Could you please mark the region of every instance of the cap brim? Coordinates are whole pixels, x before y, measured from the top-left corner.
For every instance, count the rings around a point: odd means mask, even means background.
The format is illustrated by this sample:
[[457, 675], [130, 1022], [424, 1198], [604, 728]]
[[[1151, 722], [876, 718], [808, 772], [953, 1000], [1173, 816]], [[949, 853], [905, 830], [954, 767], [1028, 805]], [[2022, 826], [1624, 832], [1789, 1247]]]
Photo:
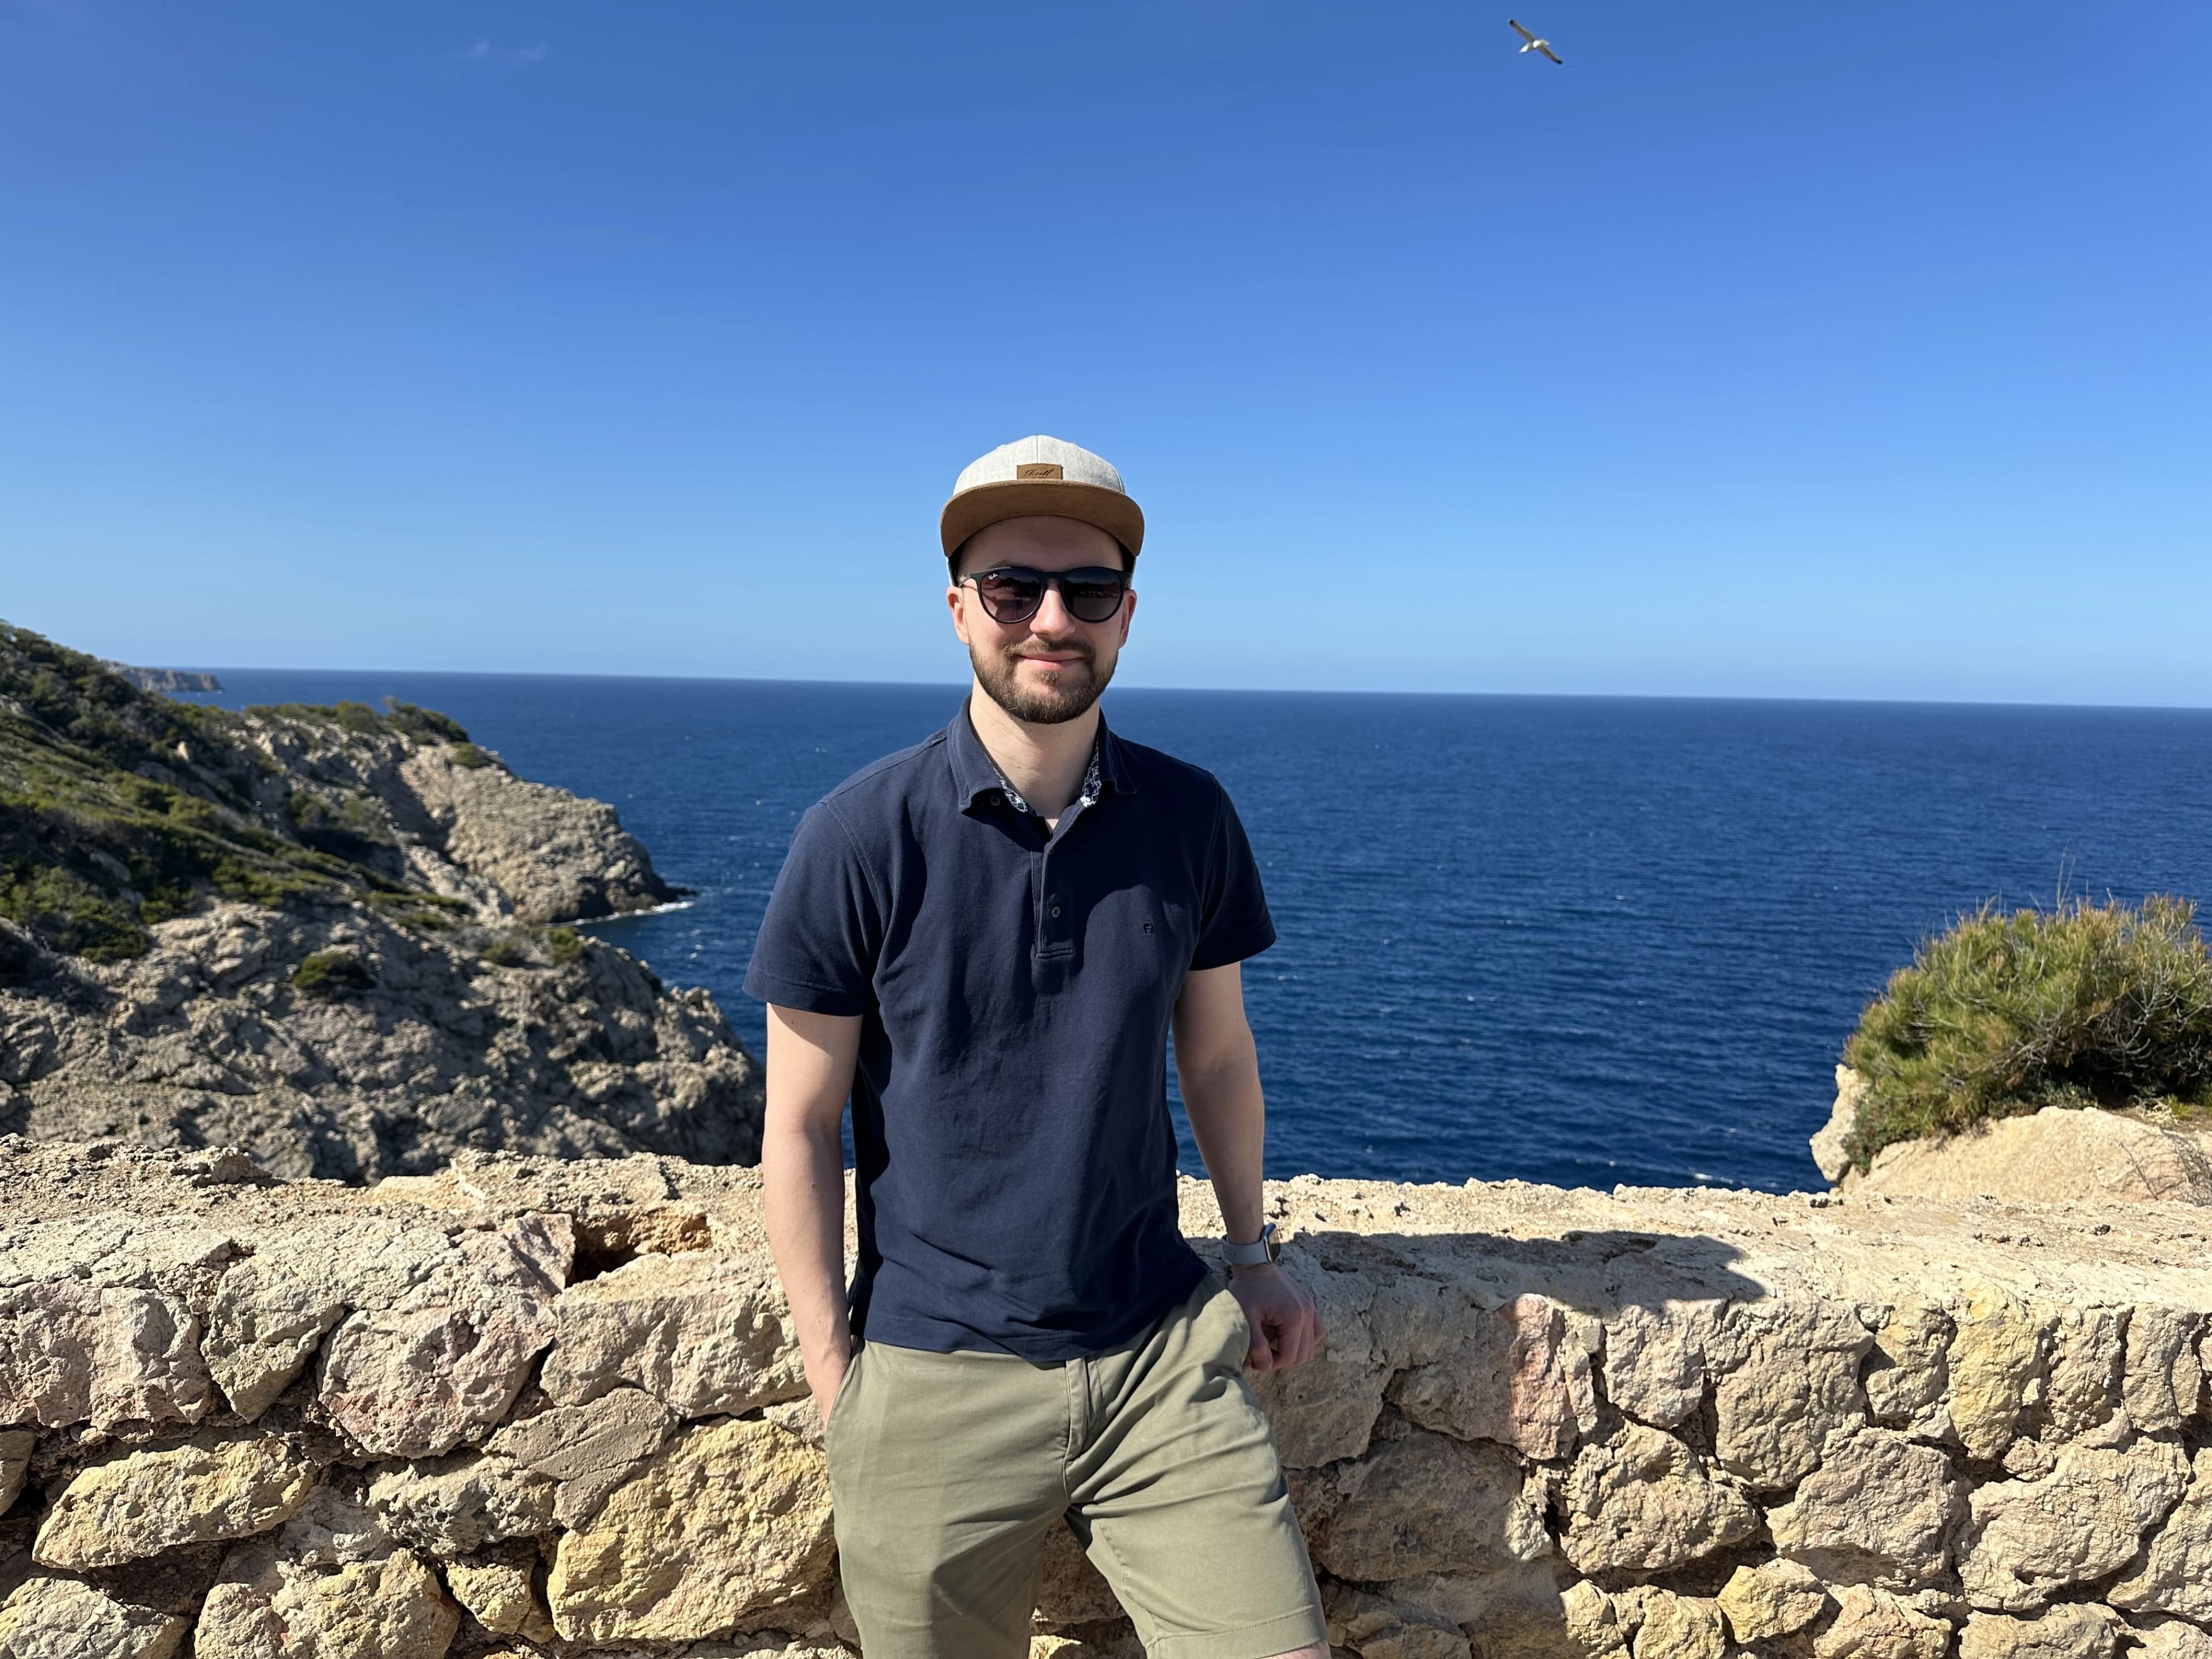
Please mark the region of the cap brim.
[[1022, 480], [976, 485], [953, 495], [945, 504], [939, 520], [943, 546], [948, 556], [967, 539], [991, 524], [1020, 517], [1042, 516], [1067, 518], [1091, 524], [1112, 536], [1134, 557], [1141, 549], [1145, 528], [1144, 515], [1135, 501], [1125, 494], [1097, 485], [1060, 480]]

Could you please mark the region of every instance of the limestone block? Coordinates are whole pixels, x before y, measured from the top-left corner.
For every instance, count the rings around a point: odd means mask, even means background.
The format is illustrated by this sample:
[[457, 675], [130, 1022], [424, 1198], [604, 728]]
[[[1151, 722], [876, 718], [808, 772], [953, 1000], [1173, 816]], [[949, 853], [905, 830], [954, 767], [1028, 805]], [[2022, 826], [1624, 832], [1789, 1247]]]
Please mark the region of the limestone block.
[[1891, 1593], [1869, 1586], [1853, 1584], [1836, 1590], [1837, 1613], [1826, 1628], [1816, 1633], [1814, 1644], [1814, 1659], [1945, 1659], [1950, 1645], [1952, 1630], [1948, 1621], [1922, 1612]]
[[2120, 1400], [2124, 1334], [2128, 1324], [2127, 1310], [2107, 1307], [2069, 1308], [2059, 1310], [2053, 1328], [2053, 1350], [2049, 1369], [2045, 1402], [2051, 1423], [2049, 1437], [2061, 1441], [2075, 1437], [2106, 1424]]
[[431, 1290], [399, 1309], [356, 1314], [339, 1325], [325, 1346], [319, 1395], [331, 1419], [374, 1456], [434, 1457], [452, 1449], [471, 1433], [502, 1419], [526, 1379], [532, 1361], [554, 1334], [553, 1316], [545, 1303], [524, 1292], [482, 1289], [465, 1299]]
[[17, 1587], [0, 1605], [0, 1659], [167, 1659], [179, 1652], [190, 1624], [187, 1619], [118, 1602], [93, 1586], [71, 1578], [33, 1577]]
[[1894, 1307], [1875, 1337], [1863, 1383], [1872, 1420], [1885, 1426], [1940, 1435], [1948, 1428], [1948, 1416], [1942, 1409], [1948, 1382], [1948, 1352], [1954, 1328], [1944, 1309], [1923, 1297]]
[[380, 1516], [353, 1497], [330, 1486], [318, 1486], [295, 1516], [286, 1521], [274, 1534], [272, 1547], [276, 1554], [298, 1565], [321, 1566], [379, 1559], [391, 1552], [392, 1541]]
[[1364, 1591], [1333, 1587], [1326, 1600], [1329, 1643], [1367, 1659], [1471, 1659], [1471, 1644], [1457, 1626], [1437, 1613]]
[[1469, 1571], [1512, 1562], [1540, 1559], [1550, 1552], [1540, 1493], [1531, 1491], [1516, 1457], [1501, 1446], [1418, 1431], [1375, 1446], [1364, 1458], [1340, 1470], [1317, 1514], [1305, 1514], [1316, 1563], [1341, 1578], [1376, 1583], [1441, 1571]]
[[[557, 1482], [553, 1514], [562, 1526], [574, 1528], [589, 1521], [612, 1491], [633, 1476], [675, 1429], [678, 1419], [661, 1401], [637, 1389], [623, 1387], [582, 1406], [555, 1407], [499, 1429], [487, 1443], [487, 1450]], [[819, 1418], [813, 1421], [815, 1443], [819, 1443]]]
[[1714, 1601], [1685, 1595], [1658, 1588], [1638, 1586], [1615, 1596], [1615, 1601], [1632, 1603], [1633, 1629], [1628, 1649], [1632, 1659], [1722, 1659], [1726, 1644], [1723, 1618]]
[[446, 1566], [446, 1580], [450, 1593], [484, 1629], [495, 1635], [520, 1636], [535, 1642], [550, 1642], [556, 1635], [548, 1615], [538, 1604], [532, 1585], [531, 1568], [526, 1560], [489, 1559], [474, 1563], [452, 1562]]
[[0, 1426], [30, 1425], [55, 1428], [83, 1421], [89, 1416], [95, 1352], [100, 1340], [100, 1293], [98, 1288], [79, 1279], [58, 1279], [0, 1287]]
[[1828, 1595], [1819, 1577], [1805, 1566], [1791, 1560], [1778, 1559], [1756, 1565], [1738, 1567], [1718, 1595], [1717, 1604], [1736, 1643], [1746, 1644], [1794, 1634], [1814, 1623], [1827, 1607]]
[[35, 1444], [35, 1432], [29, 1430], [0, 1431], [0, 1516], [5, 1515], [21, 1492], [31, 1455]]
[[1596, 1659], [1624, 1653], [1627, 1637], [1609, 1597], [1586, 1580], [1572, 1580], [1563, 1592], [1555, 1555], [1534, 1561], [1512, 1562], [1484, 1571], [1426, 1575], [1388, 1583], [1381, 1592], [1399, 1603], [1424, 1610], [1458, 1626], [1484, 1659]]
[[1326, 1342], [1312, 1361], [1303, 1366], [1253, 1376], [1249, 1381], [1268, 1417], [1280, 1461], [1289, 1468], [1316, 1468], [1364, 1453], [1382, 1409], [1384, 1389], [1394, 1367], [1377, 1343], [1372, 1311], [1375, 1281], [1365, 1273], [1329, 1271], [1300, 1262], [1299, 1282], [1310, 1289], [1326, 1330]]
[[1571, 1522], [1561, 1547], [1572, 1565], [1586, 1573], [1622, 1570], [1658, 1572], [1674, 1570], [1750, 1536], [1759, 1525], [1759, 1513], [1741, 1492], [1716, 1476], [1701, 1456], [1680, 1441], [1656, 1429], [1629, 1423], [1613, 1443], [1584, 1448], [1566, 1478], [1564, 1495]]
[[2212, 1659], [2212, 1636], [2193, 1623], [2178, 1617], [2134, 1621], [2132, 1633], [2140, 1649], [2140, 1659]]
[[2212, 1624], [2212, 1448], [2201, 1448], [2194, 1454], [2191, 1481], [2183, 1498], [2154, 1535], [2136, 1566], [2108, 1593], [2112, 1604], [2135, 1612], [2176, 1614], [2204, 1624]]
[[1607, 1398], [1620, 1410], [1652, 1426], [1671, 1429], [1686, 1420], [1701, 1407], [1706, 1381], [1705, 1344], [1717, 1325], [1722, 1307], [1718, 1302], [1667, 1302], [1656, 1308], [1632, 1303], [1625, 1306], [1604, 1327], [1604, 1376]]
[[434, 1464], [404, 1466], [378, 1474], [368, 1488], [368, 1501], [392, 1536], [422, 1553], [445, 1559], [476, 1553], [492, 1544], [554, 1532], [556, 1483], [548, 1476], [501, 1457], [470, 1455]]
[[1722, 1370], [1716, 1385], [1716, 1450], [1721, 1465], [1757, 1490], [1782, 1490], [1793, 1486], [1818, 1465], [1822, 1443], [1830, 1432], [1865, 1420], [1865, 1398], [1857, 1380], [1862, 1364], [1875, 1339], [1849, 1306], [1828, 1303], [1778, 1300], [1736, 1305], [1725, 1318], [1708, 1358]]
[[2039, 1480], [1996, 1480], [1975, 1489], [1970, 1499], [1970, 1517], [1960, 1543], [1960, 1576], [1969, 1602], [1983, 1610], [2019, 1613], [2040, 1609], [2059, 1590], [2116, 1572], [2136, 1555], [2142, 1534], [2167, 1517], [2189, 1486], [2189, 1468], [2179, 1449], [2145, 1439], [2124, 1451], [2074, 1443], [2059, 1450], [2051, 1473]]
[[248, 1422], [258, 1418], [301, 1371], [324, 1337], [348, 1310], [344, 1295], [333, 1275], [301, 1272], [290, 1261], [256, 1255], [230, 1267], [217, 1283], [202, 1346], [206, 1364], [235, 1413]]
[[558, 1334], [544, 1368], [542, 1385], [559, 1405], [584, 1404], [625, 1383], [646, 1389], [686, 1418], [738, 1413], [805, 1394], [806, 1385], [782, 1294], [767, 1262], [697, 1251], [671, 1256], [644, 1256], [563, 1291], [557, 1304]]
[[1874, 1583], [1894, 1589], [1911, 1589], [1936, 1583], [1947, 1571], [1948, 1539], [1966, 1508], [1964, 1491], [1942, 1449], [1913, 1442], [1898, 1431], [1866, 1427], [1832, 1437], [1826, 1449], [1821, 1467], [1801, 1482], [1792, 1502], [1774, 1510], [1768, 1519], [1776, 1546], [1783, 1554], [1804, 1564], [1829, 1583]]
[[1469, 1440], [1485, 1440], [1513, 1446], [1532, 1458], [1547, 1460], [1570, 1455], [1578, 1437], [1597, 1426], [1596, 1404], [1589, 1353], [1569, 1329], [1564, 1310], [1547, 1297], [1524, 1293], [1489, 1311], [1468, 1310], [1460, 1318], [1451, 1340], [1433, 1361], [1411, 1366], [1393, 1382], [1389, 1395], [1407, 1418], [1424, 1426]]
[[1821, 1176], [1831, 1182], [1839, 1182], [1852, 1165], [1846, 1145], [1864, 1097], [1865, 1085], [1863, 1076], [1850, 1066], [1838, 1065], [1835, 1069], [1837, 1093], [1829, 1120], [1808, 1141], [1812, 1157]]
[[834, 1553], [826, 1468], [821, 1453], [769, 1423], [732, 1420], [688, 1430], [665, 1444], [635, 1478], [613, 1492], [589, 1527], [562, 1535], [547, 1588], [552, 1618], [561, 1636], [572, 1642], [674, 1641], [717, 1637], [748, 1614], [787, 1604], [827, 1585]]
[[1579, 1578], [1560, 1593], [1569, 1654], [1575, 1659], [1601, 1659], [1625, 1650], [1627, 1642], [1611, 1598], [1595, 1585]]
[[200, 1422], [215, 1406], [214, 1390], [199, 1349], [199, 1322], [181, 1302], [155, 1291], [109, 1286], [102, 1290], [88, 1415], [94, 1425], [105, 1427], [125, 1422]]
[[2030, 1619], [1980, 1610], [1970, 1613], [1959, 1638], [1959, 1659], [2111, 1659], [2116, 1643], [2115, 1619], [2104, 1608], [2076, 1604], [2061, 1604]]
[[2126, 1327], [2123, 1397], [2131, 1421], [2141, 1431], [2155, 1432], [2175, 1431], [2197, 1413], [2203, 1388], [2203, 1376], [2197, 1351], [2197, 1338], [2204, 1322], [2200, 1314], [2168, 1306], [2139, 1305], [2134, 1309]]
[[194, 1659], [442, 1659], [459, 1630], [460, 1618], [428, 1569], [404, 1550], [322, 1567], [290, 1561], [263, 1541], [234, 1551], [202, 1607], [194, 1637]]
[[242, 1538], [274, 1528], [298, 1511], [314, 1486], [315, 1472], [291, 1443], [271, 1437], [217, 1438], [156, 1449], [129, 1451], [83, 1468], [69, 1482], [41, 1524], [32, 1553], [41, 1565], [68, 1570], [117, 1565], [182, 1545]]
[[2039, 1397], [2044, 1359], [2042, 1321], [2018, 1299], [1996, 1285], [1977, 1282], [1969, 1286], [1966, 1304], [1960, 1314], [1949, 1354], [1951, 1420], [1961, 1443], [1972, 1456], [1989, 1462], [2001, 1458], [2014, 1439], [2021, 1411]]

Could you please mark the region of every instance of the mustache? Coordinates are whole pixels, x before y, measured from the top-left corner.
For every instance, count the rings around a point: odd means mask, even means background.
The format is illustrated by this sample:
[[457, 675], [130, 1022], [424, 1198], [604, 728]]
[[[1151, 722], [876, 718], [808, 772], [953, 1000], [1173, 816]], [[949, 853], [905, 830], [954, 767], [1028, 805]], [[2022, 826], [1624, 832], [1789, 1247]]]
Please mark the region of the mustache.
[[[1096, 669], [1096, 653], [1088, 641], [1079, 639], [1071, 639], [1063, 643], [1053, 641], [1048, 647], [1052, 654], [1058, 655], [1067, 653], [1076, 653], [1085, 666]], [[1010, 665], [1032, 659], [1037, 654], [1009, 647], [1002, 654]]]

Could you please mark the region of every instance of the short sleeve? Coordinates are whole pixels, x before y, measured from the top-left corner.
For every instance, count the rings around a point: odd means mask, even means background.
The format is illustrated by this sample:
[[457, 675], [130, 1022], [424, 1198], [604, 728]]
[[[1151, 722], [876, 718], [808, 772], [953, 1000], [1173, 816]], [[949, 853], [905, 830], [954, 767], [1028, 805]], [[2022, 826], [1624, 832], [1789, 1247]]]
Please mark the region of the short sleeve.
[[872, 1000], [872, 978], [882, 940], [881, 911], [854, 837], [830, 805], [823, 801], [803, 816], [771, 894], [743, 986], [747, 994], [763, 1002], [810, 1012], [855, 1016], [866, 1013]]
[[1257, 866], [1248, 840], [1226, 792], [1217, 789], [1218, 808], [1207, 854], [1203, 915], [1190, 969], [1194, 971], [1222, 967], [1258, 954], [1274, 944], [1277, 936], [1268, 910]]

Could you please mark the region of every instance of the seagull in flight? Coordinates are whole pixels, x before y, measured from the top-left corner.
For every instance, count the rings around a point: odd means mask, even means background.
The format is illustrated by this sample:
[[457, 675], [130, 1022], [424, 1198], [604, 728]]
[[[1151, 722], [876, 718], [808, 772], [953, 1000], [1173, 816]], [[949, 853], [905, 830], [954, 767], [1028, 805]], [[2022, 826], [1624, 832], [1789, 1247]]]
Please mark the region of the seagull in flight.
[[1549, 42], [1536, 36], [1516, 21], [1509, 19], [1510, 26], [1522, 37], [1525, 43], [1520, 50], [1523, 54], [1533, 50], [1555, 64], [1563, 64], [1563, 61], [1553, 49]]

